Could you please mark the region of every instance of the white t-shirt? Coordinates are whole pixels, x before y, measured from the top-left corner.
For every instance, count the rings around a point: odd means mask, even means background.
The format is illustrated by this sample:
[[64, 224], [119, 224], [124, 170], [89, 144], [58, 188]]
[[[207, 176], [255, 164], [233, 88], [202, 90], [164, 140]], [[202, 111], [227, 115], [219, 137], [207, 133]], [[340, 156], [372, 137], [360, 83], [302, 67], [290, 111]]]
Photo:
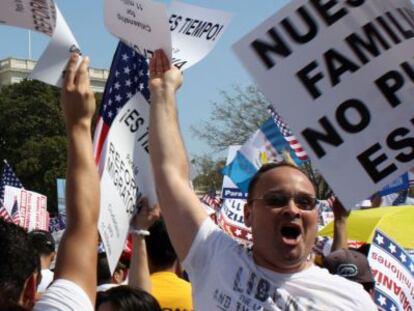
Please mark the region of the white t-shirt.
[[54, 274], [51, 270], [47, 269], [42, 269], [41, 272], [41, 277], [42, 275], [41, 281], [37, 289], [38, 292], [41, 293], [45, 292], [45, 291], [50, 284], [53, 280]]
[[34, 307], [33, 311], [94, 311], [94, 307], [91, 301], [83, 289], [76, 284], [68, 280], [62, 279], [58, 279], [46, 290]]
[[290, 274], [277, 273], [256, 265], [253, 260], [251, 251], [241, 246], [215, 226], [210, 219], [207, 219], [200, 228], [186, 258], [182, 264], [188, 273], [193, 287], [193, 295], [194, 309], [198, 311], [227, 310], [235, 310], [239, 311], [254, 310], [360, 310], [368, 311], [377, 310], [376, 306], [362, 286], [338, 276], [332, 275], [325, 269], [313, 266], [301, 272]]

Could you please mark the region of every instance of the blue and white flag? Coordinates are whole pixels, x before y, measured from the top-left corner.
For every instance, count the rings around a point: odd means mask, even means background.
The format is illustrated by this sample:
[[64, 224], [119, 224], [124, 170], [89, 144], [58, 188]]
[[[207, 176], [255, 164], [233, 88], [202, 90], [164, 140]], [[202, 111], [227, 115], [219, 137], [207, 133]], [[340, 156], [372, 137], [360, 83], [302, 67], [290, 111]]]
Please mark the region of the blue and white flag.
[[284, 154], [288, 153], [298, 166], [304, 162], [298, 158], [288, 142], [277, 127], [273, 118], [268, 118], [263, 124], [247, 141], [240, 149], [237, 153], [233, 161], [223, 169], [222, 174], [229, 176], [242, 192], [246, 193], [251, 179], [261, 166], [270, 162], [281, 162], [284, 158]]

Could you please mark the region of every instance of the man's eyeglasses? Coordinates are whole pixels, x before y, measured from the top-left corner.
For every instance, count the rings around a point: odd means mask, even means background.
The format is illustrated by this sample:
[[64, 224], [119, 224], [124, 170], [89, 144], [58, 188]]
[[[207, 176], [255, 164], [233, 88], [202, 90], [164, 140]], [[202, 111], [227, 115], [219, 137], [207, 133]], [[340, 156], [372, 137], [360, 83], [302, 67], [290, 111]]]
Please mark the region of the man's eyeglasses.
[[317, 201], [316, 197], [306, 194], [300, 194], [302, 193], [291, 195], [286, 193], [280, 192], [269, 192], [258, 198], [254, 198], [249, 200], [249, 204], [250, 203], [256, 200], [262, 200], [266, 205], [278, 208], [284, 207], [288, 205], [290, 200], [293, 199], [294, 203], [302, 210], [313, 210], [316, 206]]

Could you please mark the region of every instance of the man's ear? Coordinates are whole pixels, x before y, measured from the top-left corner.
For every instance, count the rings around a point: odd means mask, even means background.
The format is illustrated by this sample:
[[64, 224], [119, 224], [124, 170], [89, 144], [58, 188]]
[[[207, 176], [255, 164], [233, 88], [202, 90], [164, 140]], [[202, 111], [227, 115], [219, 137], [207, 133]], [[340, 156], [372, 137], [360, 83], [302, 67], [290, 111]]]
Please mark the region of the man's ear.
[[37, 279], [38, 275], [35, 271], [26, 279], [25, 284], [23, 289], [22, 298], [23, 305], [31, 309], [34, 305], [36, 301], [37, 283]]
[[252, 223], [252, 208], [250, 204], [246, 203], [244, 206], [244, 222], [246, 227], [251, 227]]

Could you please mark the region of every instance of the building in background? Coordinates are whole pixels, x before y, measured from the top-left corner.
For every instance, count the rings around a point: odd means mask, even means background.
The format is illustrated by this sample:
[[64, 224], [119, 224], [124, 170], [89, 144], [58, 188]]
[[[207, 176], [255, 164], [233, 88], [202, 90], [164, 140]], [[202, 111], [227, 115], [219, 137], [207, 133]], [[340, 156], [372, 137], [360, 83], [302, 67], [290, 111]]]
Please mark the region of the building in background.
[[[27, 78], [30, 73], [34, 68], [37, 62], [33, 60], [23, 59], [19, 59], [10, 57], [2, 60], [0, 60], [0, 88], [7, 85], [18, 83]], [[108, 77], [109, 71], [105, 69], [90, 68], [89, 71], [91, 82], [91, 87], [94, 92], [99, 93], [103, 93], [106, 81]]]

